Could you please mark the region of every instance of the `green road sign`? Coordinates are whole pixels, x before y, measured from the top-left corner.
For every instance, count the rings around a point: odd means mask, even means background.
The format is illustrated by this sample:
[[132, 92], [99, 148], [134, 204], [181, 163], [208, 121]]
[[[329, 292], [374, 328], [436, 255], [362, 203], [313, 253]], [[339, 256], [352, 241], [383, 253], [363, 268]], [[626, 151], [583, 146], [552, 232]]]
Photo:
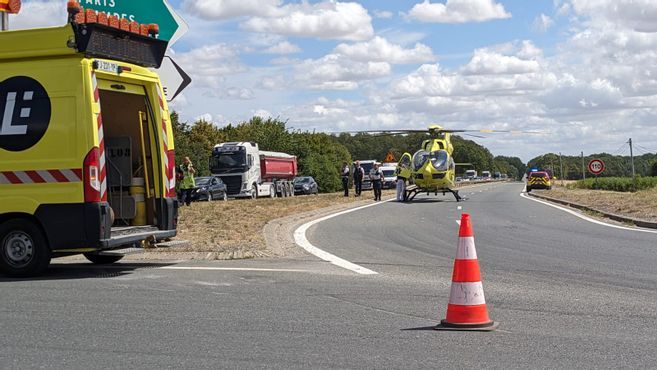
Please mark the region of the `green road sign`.
[[80, 5], [86, 9], [91, 9], [108, 13], [108, 14], [145, 24], [158, 23], [160, 31], [159, 38], [168, 41], [172, 44], [187, 31], [187, 25], [181, 17], [176, 14], [166, 0], [79, 0]]

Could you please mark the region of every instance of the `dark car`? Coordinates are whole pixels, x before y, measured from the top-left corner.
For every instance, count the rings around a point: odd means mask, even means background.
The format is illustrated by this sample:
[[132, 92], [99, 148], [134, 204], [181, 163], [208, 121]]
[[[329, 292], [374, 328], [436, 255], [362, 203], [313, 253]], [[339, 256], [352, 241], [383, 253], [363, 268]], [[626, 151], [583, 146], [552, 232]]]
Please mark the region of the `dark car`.
[[225, 201], [227, 199], [227, 195], [226, 186], [220, 178], [216, 177], [199, 177], [195, 179], [196, 186], [193, 190], [192, 195], [192, 201], [209, 201], [221, 199]]
[[313, 194], [318, 194], [318, 185], [313, 177], [307, 176], [302, 177], [296, 177], [294, 180], [294, 192], [296, 196], [302, 194], [306, 195]]

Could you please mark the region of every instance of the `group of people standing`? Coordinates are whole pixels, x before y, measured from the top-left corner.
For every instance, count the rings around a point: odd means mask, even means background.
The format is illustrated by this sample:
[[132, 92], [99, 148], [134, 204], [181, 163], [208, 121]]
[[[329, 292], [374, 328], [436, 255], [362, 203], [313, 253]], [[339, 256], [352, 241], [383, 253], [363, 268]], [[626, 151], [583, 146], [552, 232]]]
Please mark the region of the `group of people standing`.
[[[364, 168], [361, 166], [360, 161], [356, 161], [352, 172], [347, 162], [343, 162], [341, 174], [344, 193], [344, 197], [349, 197], [349, 183], [350, 175], [353, 175], [353, 179], [355, 195], [357, 197], [361, 196], [363, 182], [366, 176]], [[371, 181], [374, 194], [374, 201], [380, 201], [381, 199], [382, 191], [384, 179], [384, 175], [378, 163], [375, 163], [369, 172], [368, 176]], [[403, 201], [404, 199], [406, 180], [403, 173], [398, 166], [396, 173], [397, 175], [397, 201]]]

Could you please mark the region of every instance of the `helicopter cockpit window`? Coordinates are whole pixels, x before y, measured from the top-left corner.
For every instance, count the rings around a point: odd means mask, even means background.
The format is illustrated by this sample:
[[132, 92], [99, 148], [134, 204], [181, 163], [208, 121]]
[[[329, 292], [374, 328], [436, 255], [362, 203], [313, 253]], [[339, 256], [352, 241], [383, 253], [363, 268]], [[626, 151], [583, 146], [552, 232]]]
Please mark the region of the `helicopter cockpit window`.
[[443, 150], [439, 150], [430, 153], [429, 156], [431, 160], [432, 165], [436, 170], [440, 171], [444, 171], [448, 170], [449, 164], [449, 156], [447, 152]]
[[412, 162], [414, 171], [419, 171], [425, 164], [429, 158], [429, 154], [428, 152], [423, 150], [418, 150], [413, 156]]

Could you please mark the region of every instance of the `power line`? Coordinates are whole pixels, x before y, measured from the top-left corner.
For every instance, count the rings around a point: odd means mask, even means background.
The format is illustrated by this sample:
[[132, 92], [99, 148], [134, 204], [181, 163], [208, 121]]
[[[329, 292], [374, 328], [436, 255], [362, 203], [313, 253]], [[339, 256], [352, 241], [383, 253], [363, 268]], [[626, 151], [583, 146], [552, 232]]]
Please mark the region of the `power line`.
[[644, 151], [648, 154], [652, 154], [656, 152], [655, 150], [651, 150], [642, 146], [638, 144], [634, 143], [634, 146]]

